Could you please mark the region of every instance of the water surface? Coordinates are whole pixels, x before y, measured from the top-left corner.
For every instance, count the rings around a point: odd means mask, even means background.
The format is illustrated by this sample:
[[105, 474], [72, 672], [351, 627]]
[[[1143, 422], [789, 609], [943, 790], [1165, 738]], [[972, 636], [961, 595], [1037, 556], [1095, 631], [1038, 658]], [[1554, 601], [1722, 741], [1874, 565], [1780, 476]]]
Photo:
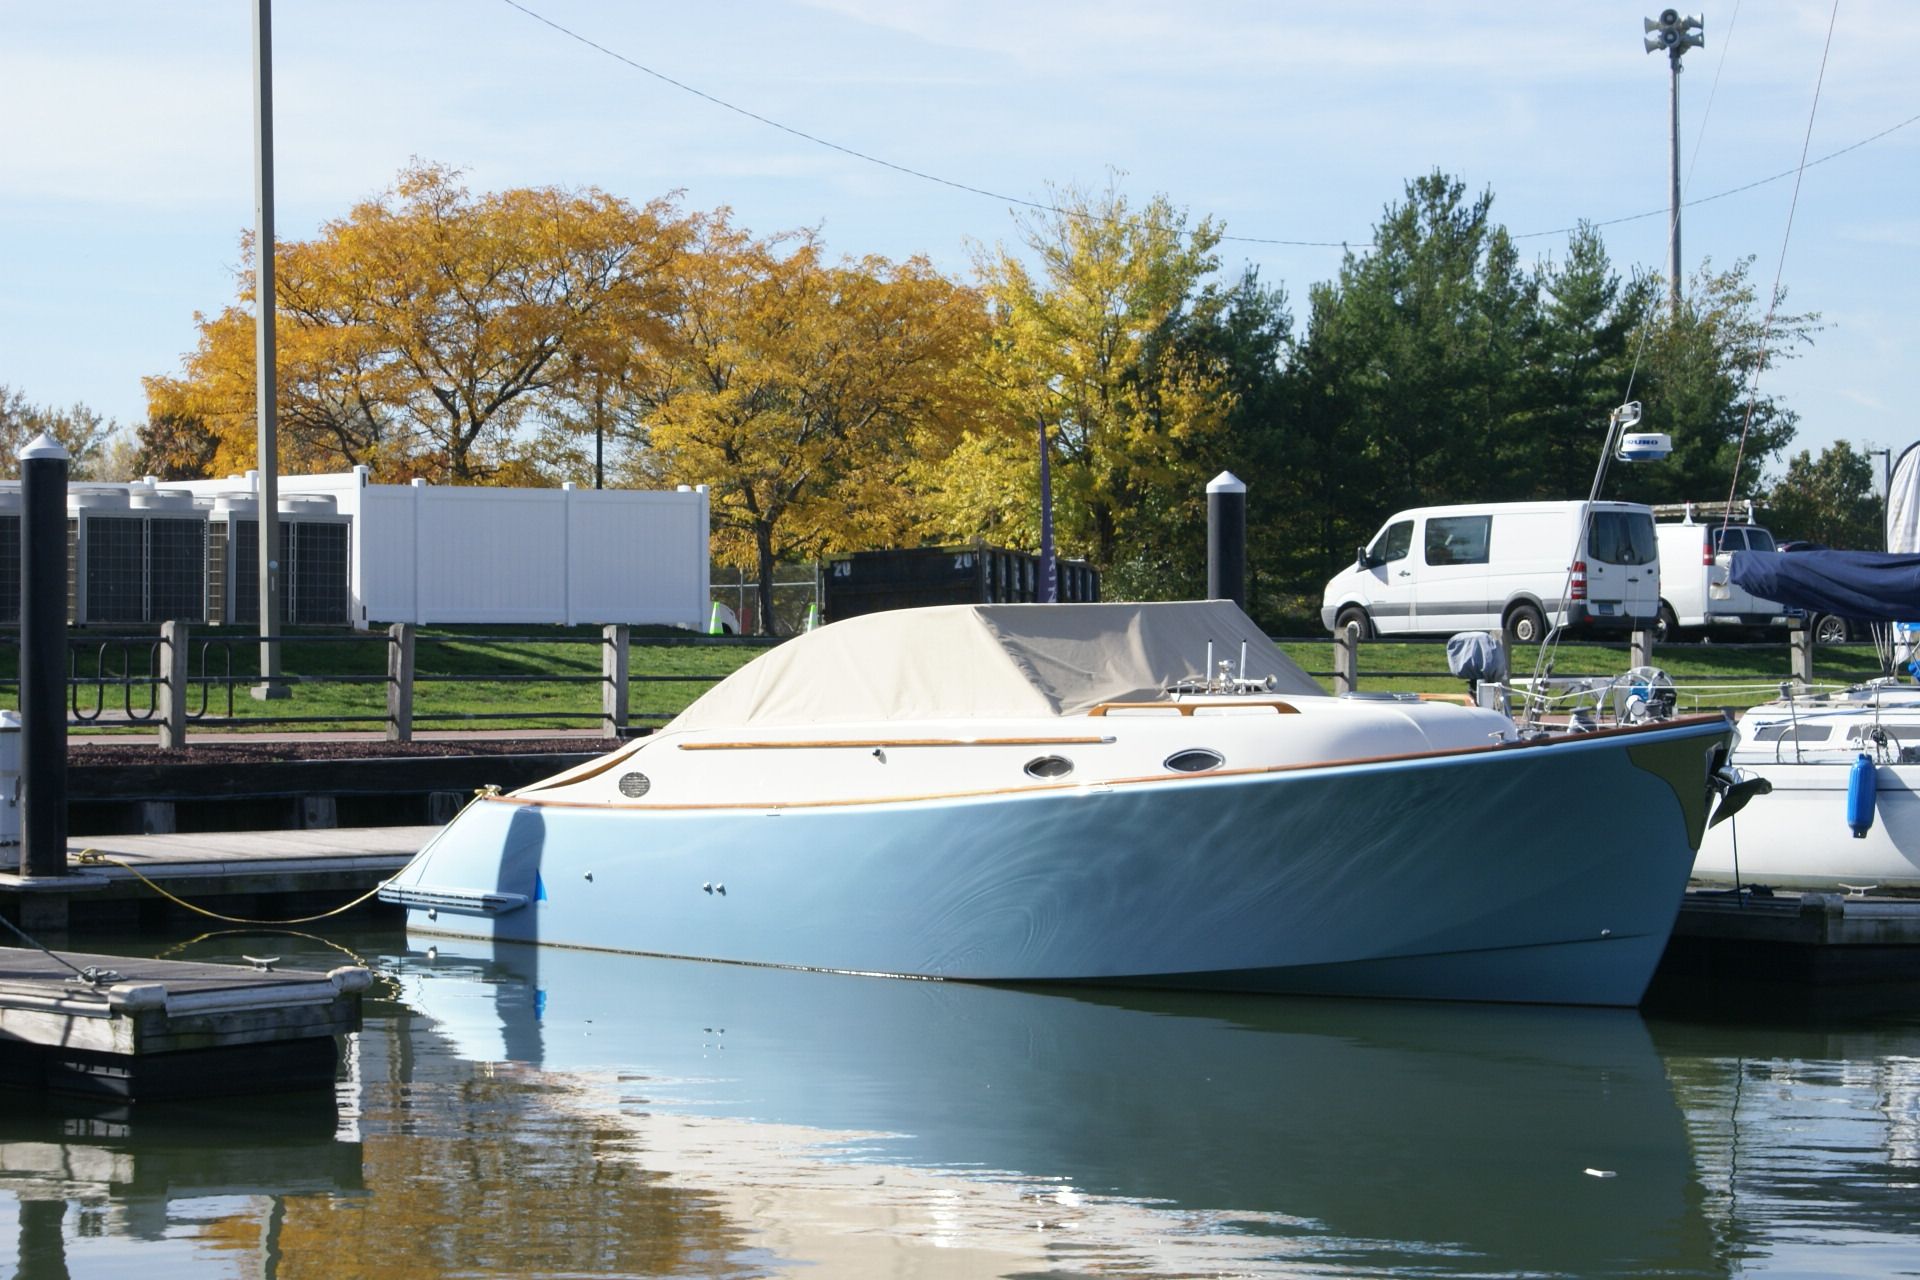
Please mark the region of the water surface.
[[[1747, 1276], [1920, 1274], [1920, 1016], [1737, 1008], [1737, 1016], [1096, 991], [1027, 990], [829, 975], [393, 935], [270, 940], [287, 965], [331, 966], [346, 946], [381, 972], [362, 1033], [348, 1039], [335, 1094], [121, 1110], [0, 1096], [0, 1276], [280, 1276]], [[261, 953], [262, 937], [222, 935], [175, 950], [202, 960]]]

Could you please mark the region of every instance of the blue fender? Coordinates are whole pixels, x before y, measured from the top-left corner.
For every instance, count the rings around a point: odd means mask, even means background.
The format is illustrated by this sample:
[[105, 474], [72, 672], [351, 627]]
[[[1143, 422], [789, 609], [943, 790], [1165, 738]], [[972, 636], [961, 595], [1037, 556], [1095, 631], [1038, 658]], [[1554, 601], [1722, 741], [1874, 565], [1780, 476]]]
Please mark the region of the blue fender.
[[1851, 770], [1847, 798], [1847, 823], [1856, 839], [1864, 839], [1873, 824], [1876, 800], [1877, 782], [1875, 766], [1870, 756], [1862, 752], [1857, 758]]

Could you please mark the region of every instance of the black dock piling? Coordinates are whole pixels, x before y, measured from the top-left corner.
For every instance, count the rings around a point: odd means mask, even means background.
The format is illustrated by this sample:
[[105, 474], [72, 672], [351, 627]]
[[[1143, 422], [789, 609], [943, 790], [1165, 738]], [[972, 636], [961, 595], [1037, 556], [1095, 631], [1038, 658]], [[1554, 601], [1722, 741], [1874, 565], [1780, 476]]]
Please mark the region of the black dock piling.
[[1243, 610], [1246, 605], [1246, 485], [1230, 472], [1224, 471], [1207, 485], [1208, 532], [1207, 537], [1207, 599], [1230, 599]]
[[66, 875], [67, 871], [66, 707], [67, 513], [68, 452], [49, 434], [43, 433], [20, 449], [23, 508], [21, 531], [20, 673], [22, 821], [21, 875], [29, 877]]

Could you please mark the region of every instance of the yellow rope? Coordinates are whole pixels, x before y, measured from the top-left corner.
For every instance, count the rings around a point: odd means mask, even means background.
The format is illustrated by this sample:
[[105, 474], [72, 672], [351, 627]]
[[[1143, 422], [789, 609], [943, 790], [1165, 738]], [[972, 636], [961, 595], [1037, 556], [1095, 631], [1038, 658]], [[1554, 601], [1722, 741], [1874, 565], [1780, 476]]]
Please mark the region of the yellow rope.
[[75, 860], [81, 864], [110, 863], [129, 871], [142, 882], [167, 899], [182, 907], [209, 918], [229, 923], [259, 925], [283, 925], [307, 923], [342, 914], [375, 896], [388, 881], [384, 880], [365, 893], [339, 907], [315, 915], [279, 920], [247, 918], [222, 914], [186, 901], [146, 876], [136, 867], [122, 860], [89, 848], [81, 851]]
[[[309, 916], [278, 920], [258, 919], [225, 915], [199, 906], [177, 896], [145, 875], [136, 867], [122, 860], [87, 847], [77, 855], [76, 861], [81, 864], [111, 863], [126, 870], [162, 896], [178, 905], [203, 916], [228, 923], [255, 925], [286, 925], [308, 923], [342, 914], [375, 896], [391, 879], [382, 881], [364, 894], [332, 910]], [[499, 796], [502, 788], [496, 784], [488, 784], [476, 789], [462, 811], [479, 800]]]

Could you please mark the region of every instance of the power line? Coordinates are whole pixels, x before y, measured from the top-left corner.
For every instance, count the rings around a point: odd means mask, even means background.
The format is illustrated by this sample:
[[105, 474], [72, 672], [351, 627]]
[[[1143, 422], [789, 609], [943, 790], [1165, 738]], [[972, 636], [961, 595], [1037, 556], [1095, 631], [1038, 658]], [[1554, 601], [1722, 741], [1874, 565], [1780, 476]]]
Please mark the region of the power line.
[[[1920, 121], [1920, 114], [1916, 114], [1875, 134], [1801, 165], [1749, 183], [1684, 203], [1682, 207], [1690, 208], [1741, 193], [1800, 174], [1806, 169], [1849, 153]], [[1595, 227], [1610, 226], [1664, 215], [1669, 211], [1662, 209], [1595, 222], [1588, 224]], [[1519, 239], [1565, 234], [1577, 228], [1566, 227], [1553, 230], [1515, 234], [1512, 238]]]
[[[1066, 217], [1084, 217], [1083, 213], [965, 183], [879, 157], [807, 132], [718, 97], [639, 62], [557, 22], [515, 0], [501, 0], [505, 4], [563, 36], [665, 84], [735, 114], [832, 151], [927, 182], [1024, 208]], [[1842, 156], [1920, 121], [1920, 113], [1873, 135], [1793, 169], [1686, 203], [1682, 207], [1692, 207], [1731, 196], [1790, 177], [1808, 168]], [[1373, 249], [1371, 241], [1327, 241], [1232, 235], [1221, 235], [1222, 241], [1292, 247]], [[1584, 224], [1595, 228], [1622, 224], [1669, 213], [1663, 209]], [[1515, 240], [1568, 234], [1579, 228], [1574, 226], [1511, 235]]]

